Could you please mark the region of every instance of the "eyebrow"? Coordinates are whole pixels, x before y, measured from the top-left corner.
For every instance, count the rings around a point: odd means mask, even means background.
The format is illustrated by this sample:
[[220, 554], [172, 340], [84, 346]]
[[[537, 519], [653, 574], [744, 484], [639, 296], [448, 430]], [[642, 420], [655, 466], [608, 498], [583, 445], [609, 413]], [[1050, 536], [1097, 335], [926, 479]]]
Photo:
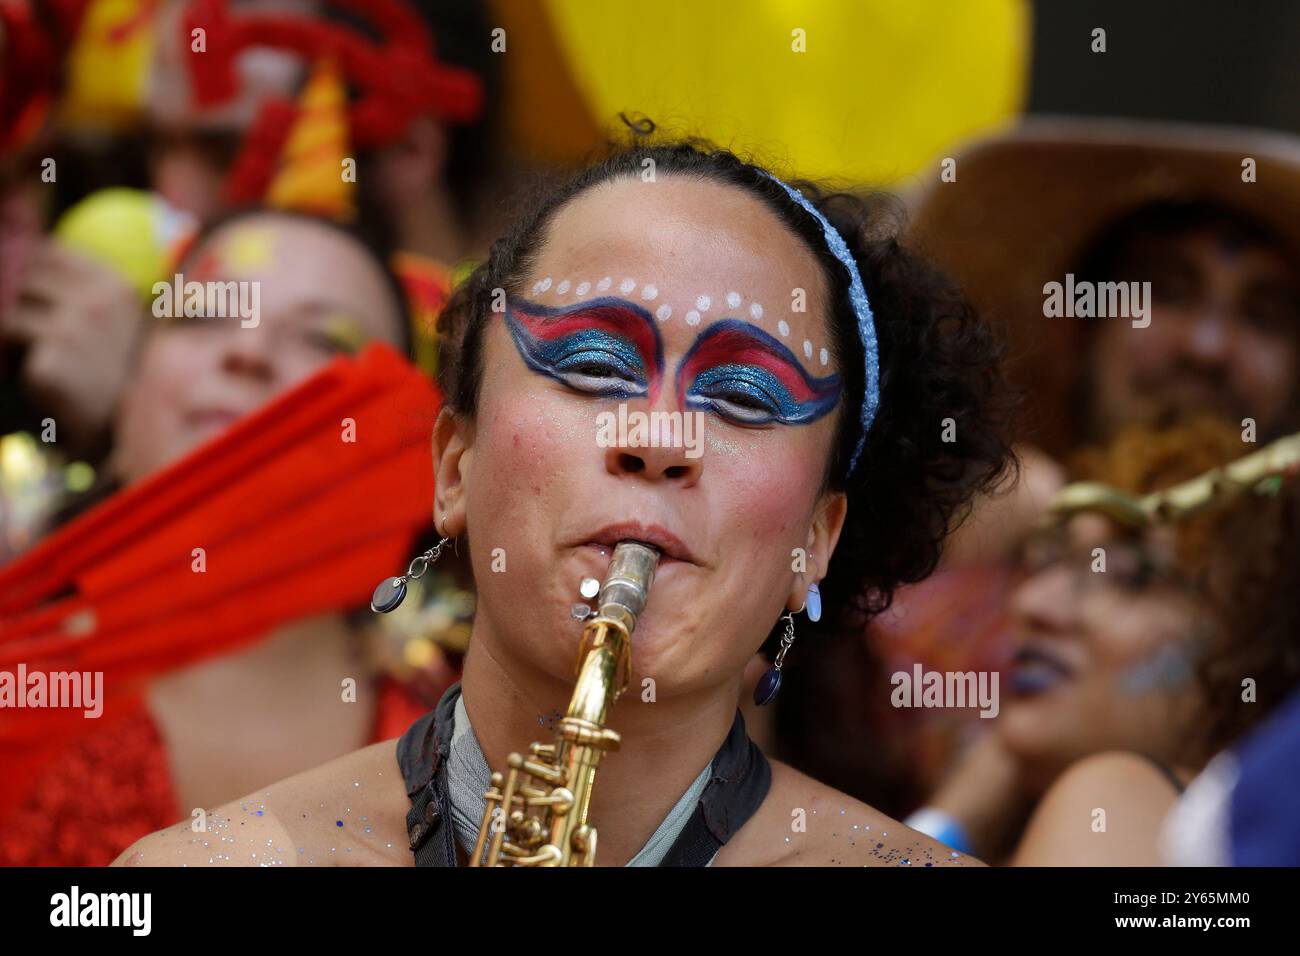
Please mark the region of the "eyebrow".
[[835, 374], [819, 378], [808, 373], [802, 363], [790, 349], [761, 327], [736, 319], [725, 319], [713, 323], [702, 332], [679, 364], [679, 369], [689, 362], [707, 359], [716, 360], [724, 356], [750, 364], [769, 365], [773, 358], [798, 371], [809, 387], [816, 389], [824, 383], [829, 384], [838, 382], [839, 376]]
[[578, 331], [597, 327], [626, 339], [632, 343], [653, 378], [658, 378], [664, 363], [662, 339], [653, 317], [644, 308], [620, 298], [607, 296], [567, 306], [549, 307], [520, 298], [507, 301], [507, 318], [533, 339], [542, 342], [554, 342]]
[[821, 409], [817, 414], [822, 414], [837, 401], [842, 385], [841, 376], [837, 374], [821, 377], [811, 375], [791, 350], [763, 329], [741, 320], [727, 319], [712, 323], [699, 337], [679, 363], [677, 373], [679, 392], [683, 392], [687, 380], [692, 378], [701, 370], [721, 364], [745, 364], [761, 367], [772, 373], [799, 404], [814, 403]]

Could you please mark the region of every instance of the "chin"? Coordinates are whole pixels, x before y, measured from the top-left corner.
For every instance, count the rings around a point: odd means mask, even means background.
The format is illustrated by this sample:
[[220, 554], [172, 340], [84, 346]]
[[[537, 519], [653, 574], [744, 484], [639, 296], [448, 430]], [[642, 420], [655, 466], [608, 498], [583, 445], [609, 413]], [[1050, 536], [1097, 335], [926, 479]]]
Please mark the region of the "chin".
[[1072, 741], [1068, 732], [1069, 722], [1068, 715], [1057, 715], [1045, 710], [1040, 702], [1016, 700], [1004, 704], [1000, 718], [1000, 733], [1008, 748], [1025, 760], [1051, 762], [1057, 759], [1065, 759], [1064, 755], [1073, 750]]

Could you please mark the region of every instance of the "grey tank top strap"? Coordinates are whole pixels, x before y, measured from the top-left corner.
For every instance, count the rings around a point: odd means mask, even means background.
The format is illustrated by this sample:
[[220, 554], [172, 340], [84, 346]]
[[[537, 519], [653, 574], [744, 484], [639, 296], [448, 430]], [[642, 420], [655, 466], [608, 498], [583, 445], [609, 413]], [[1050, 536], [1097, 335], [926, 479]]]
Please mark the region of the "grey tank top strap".
[[[692, 814], [658, 866], [704, 867], [755, 813], [771, 787], [771, 767], [762, 752], [747, 735], [742, 714], [737, 710], [731, 729], [711, 764], [710, 778]], [[406, 820], [410, 848], [417, 866], [458, 866], [447, 775], [455, 710], [460, 691], [458, 682], [447, 689], [436, 708], [415, 721], [397, 742], [397, 756], [411, 803]]]

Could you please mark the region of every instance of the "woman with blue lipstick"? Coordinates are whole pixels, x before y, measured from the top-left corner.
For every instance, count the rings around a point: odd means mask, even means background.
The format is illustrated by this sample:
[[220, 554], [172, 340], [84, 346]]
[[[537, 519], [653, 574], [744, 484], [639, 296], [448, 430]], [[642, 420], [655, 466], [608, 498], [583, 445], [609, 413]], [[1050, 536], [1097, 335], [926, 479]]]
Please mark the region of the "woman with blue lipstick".
[[[973, 746], [915, 823], [992, 862], [1020, 865], [1161, 865], [1161, 824], [1184, 788], [1213, 755], [1257, 724], [1300, 683], [1300, 636], [1274, 631], [1246, 598], [1256, 601], [1278, 587], [1296, 553], [1296, 484], [1240, 490], [1232, 480], [1219, 480], [1213, 497], [1190, 508], [1185, 491], [1178, 510], [1147, 524], [1135, 523], [1131, 514], [1106, 507], [1112, 495], [1077, 496], [1078, 484], [1057, 498], [1052, 509], [1062, 520], [1037, 534], [1025, 548], [1023, 581], [1012, 596], [1015, 653], [1009, 665], [1002, 710], [989, 733]], [[1073, 475], [1133, 496], [1161, 492], [1260, 449], [1243, 443], [1240, 432], [1213, 419], [1202, 419], [1166, 430], [1131, 425], [1106, 446], [1082, 453]]]
[[[832, 632], [862, 628], [900, 584], [926, 577], [972, 496], [999, 484], [1011, 463], [996, 339], [943, 279], [895, 241], [897, 206], [788, 184], [731, 153], [695, 142], [627, 147], [537, 195], [450, 301], [442, 317], [439, 382], [445, 398], [434, 429], [435, 519], [440, 533], [470, 556], [478, 604], [462, 681], [398, 741], [366, 749], [208, 813], [233, 847], [219, 863], [257, 863], [250, 855], [271, 844], [292, 864], [465, 865], [475, 844], [491, 769], [548, 732], [570, 698], [585, 579], [604, 577], [615, 544], [632, 539], [653, 545], [661, 557], [632, 641], [629, 689], [609, 713], [623, 746], [602, 761], [589, 817], [600, 831], [598, 864], [645, 866], [864, 865], [932, 866], [970, 859], [763, 754], [747, 735], [738, 708], [746, 666], [761, 648], [774, 663], [756, 692], [761, 704], [779, 694], [782, 669], [816, 653]], [[137, 842], [119, 864], [208, 863], [210, 854], [185, 826]], [[681, 423], [690, 415], [703, 431], [694, 455], [677, 427], [609, 436], [609, 416]], [[375, 595], [379, 611], [401, 597], [388, 581]]]

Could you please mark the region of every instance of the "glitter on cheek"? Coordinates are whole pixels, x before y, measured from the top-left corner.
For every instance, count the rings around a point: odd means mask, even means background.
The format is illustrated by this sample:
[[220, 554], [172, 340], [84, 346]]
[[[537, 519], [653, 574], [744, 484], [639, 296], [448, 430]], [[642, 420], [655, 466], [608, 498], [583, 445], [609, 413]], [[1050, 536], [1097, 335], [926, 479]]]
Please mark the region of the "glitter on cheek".
[[[720, 434], [718, 429], [709, 429], [705, 426], [705, 434], [708, 450], [715, 455], [723, 455], [734, 459], [744, 456], [746, 443], [733, 436]], [[706, 458], [706, 462], [710, 459]]]

